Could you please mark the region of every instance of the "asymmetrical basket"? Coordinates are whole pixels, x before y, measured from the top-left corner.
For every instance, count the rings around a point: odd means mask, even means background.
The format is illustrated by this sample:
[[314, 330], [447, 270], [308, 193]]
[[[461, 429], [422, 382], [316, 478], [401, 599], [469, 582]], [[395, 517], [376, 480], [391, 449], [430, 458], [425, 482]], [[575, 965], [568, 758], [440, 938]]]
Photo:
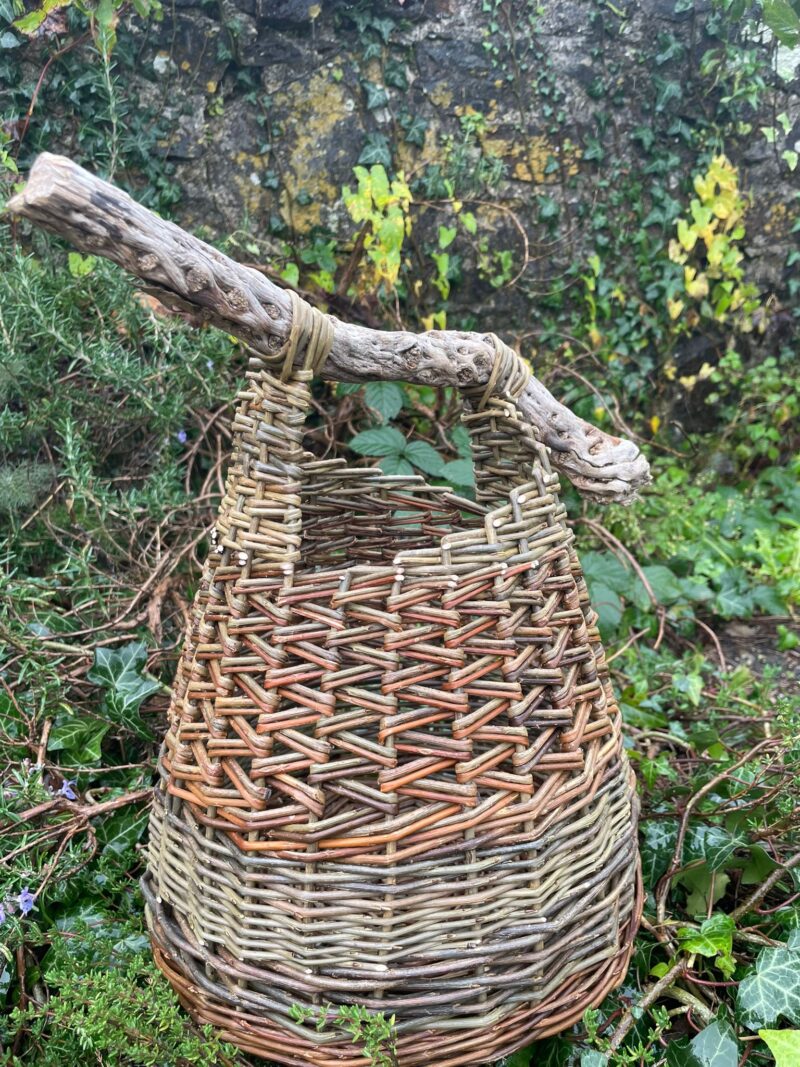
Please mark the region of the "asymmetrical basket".
[[[264, 357], [254, 357], [234, 420], [235, 452], [176, 681], [152, 817], [144, 888], [155, 957], [190, 1013], [248, 1052], [285, 1064], [364, 1066], [364, 1055], [333, 1027], [318, 1032], [314, 1022], [331, 1006], [356, 1003], [396, 1017], [400, 1067], [486, 1064], [534, 1039], [568, 1027], [623, 979], [640, 910], [635, 796], [594, 614], [546, 452], [514, 405], [531, 372], [516, 354], [494, 337], [497, 360], [488, 385], [464, 394], [465, 419], [473, 444], [478, 502], [465, 501], [422, 480], [316, 458], [302, 449], [310, 380], [331, 347], [331, 321], [293, 297], [293, 327], [276, 372]], [[294, 1004], [312, 1009], [305, 1024], [289, 1015]]]

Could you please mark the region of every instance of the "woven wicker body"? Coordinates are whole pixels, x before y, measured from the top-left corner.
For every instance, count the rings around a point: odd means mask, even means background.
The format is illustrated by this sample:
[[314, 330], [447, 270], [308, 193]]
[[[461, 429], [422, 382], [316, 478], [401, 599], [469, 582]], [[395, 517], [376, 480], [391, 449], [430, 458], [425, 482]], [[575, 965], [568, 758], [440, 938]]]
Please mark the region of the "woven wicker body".
[[[499, 341], [497, 366], [486, 389], [464, 399], [476, 466], [477, 502], [463, 501], [414, 477], [395, 477], [309, 456], [301, 445], [311, 377], [328, 344], [324, 320], [298, 303], [282, 379], [255, 359], [235, 417], [235, 454], [176, 682], [152, 818], [144, 889], [156, 958], [190, 1012], [248, 1052], [287, 1064], [364, 1066], [364, 1056], [336, 1030], [292, 1021], [290, 1008], [358, 1003], [396, 1017], [400, 1066], [485, 1064], [541, 1036], [566, 1028], [623, 979], [641, 906], [635, 837], [636, 801], [594, 616], [545, 450], [518, 415], [514, 400], [530, 371]], [[295, 357], [307, 350], [306, 369], [292, 371]]]

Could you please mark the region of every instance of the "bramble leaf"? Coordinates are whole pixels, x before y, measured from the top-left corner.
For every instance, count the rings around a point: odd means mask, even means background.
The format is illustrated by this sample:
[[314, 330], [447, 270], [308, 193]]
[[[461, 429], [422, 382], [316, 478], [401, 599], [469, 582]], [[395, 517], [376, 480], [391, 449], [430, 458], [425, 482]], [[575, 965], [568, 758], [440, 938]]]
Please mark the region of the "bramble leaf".
[[458, 486], [474, 486], [475, 482], [473, 462], [469, 459], [459, 459], [447, 463], [441, 468], [440, 476], [452, 484]]
[[399, 412], [403, 405], [404, 395], [402, 387], [396, 382], [375, 381], [367, 384], [364, 390], [364, 398], [367, 406], [379, 413], [384, 422], [393, 419]]
[[387, 456], [395, 454], [402, 454], [405, 450], [406, 442], [402, 433], [394, 427], [388, 426], [383, 426], [364, 430], [349, 441], [349, 447], [361, 455], [370, 456]]
[[412, 475], [414, 472], [413, 467], [403, 455], [399, 453], [393, 453], [382, 458], [379, 464], [382, 471], [388, 475]]
[[444, 465], [444, 461], [441, 455], [430, 445], [423, 441], [413, 441], [408, 443], [404, 451], [405, 457], [424, 472], [436, 476], [440, 476]]

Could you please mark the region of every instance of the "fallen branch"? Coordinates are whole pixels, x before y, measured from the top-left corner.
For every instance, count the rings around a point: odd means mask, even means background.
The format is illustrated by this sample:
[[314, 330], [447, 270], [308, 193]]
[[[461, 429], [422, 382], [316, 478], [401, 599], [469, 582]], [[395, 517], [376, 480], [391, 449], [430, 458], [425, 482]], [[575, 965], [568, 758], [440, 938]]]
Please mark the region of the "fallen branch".
[[[8, 203], [8, 210], [73, 243], [80, 251], [105, 256], [145, 282], [168, 305], [201, 313], [201, 319], [238, 337], [258, 352], [274, 355], [284, 343], [291, 325], [290, 295], [259, 272], [236, 262], [197, 238], [138, 204], [130, 196], [65, 158], [46, 153], [36, 159], [25, 188]], [[488, 381], [494, 349], [486, 335], [452, 331], [432, 331], [420, 334], [374, 330], [336, 320], [333, 346], [322, 375], [338, 381], [398, 380], [427, 385], [469, 387]], [[603, 502], [629, 502], [650, 479], [648, 463], [634, 443], [609, 435], [579, 418], [557, 401], [534, 377], [517, 402], [551, 452], [553, 465], [587, 496]]]

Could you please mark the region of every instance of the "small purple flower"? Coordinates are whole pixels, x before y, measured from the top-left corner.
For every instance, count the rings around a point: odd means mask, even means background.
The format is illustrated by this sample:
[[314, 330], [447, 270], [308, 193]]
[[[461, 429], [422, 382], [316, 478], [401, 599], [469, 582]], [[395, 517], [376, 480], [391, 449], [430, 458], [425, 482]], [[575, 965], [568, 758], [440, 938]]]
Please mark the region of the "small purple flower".
[[187, 440], [187, 434], [185, 430], [181, 429], [176, 435], [177, 441], [181, 444], [185, 444]]
[[18, 894], [17, 899], [22, 914], [27, 915], [36, 907], [35, 902], [35, 894], [31, 894], [27, 887]]
[[206, 360], [206, 365], [208, 370], [211, 371], [214, 369], [214, 365], [213, 360], [209, 359]]
[[59, 790], [59, 794], [69, 800], [77, 800], [77, 795], [73, 788], [76, 784], [76, 779], [64, 780]]
[[7, 917], [4, 905], [0, 902], [0, 924], [4, 923]]

